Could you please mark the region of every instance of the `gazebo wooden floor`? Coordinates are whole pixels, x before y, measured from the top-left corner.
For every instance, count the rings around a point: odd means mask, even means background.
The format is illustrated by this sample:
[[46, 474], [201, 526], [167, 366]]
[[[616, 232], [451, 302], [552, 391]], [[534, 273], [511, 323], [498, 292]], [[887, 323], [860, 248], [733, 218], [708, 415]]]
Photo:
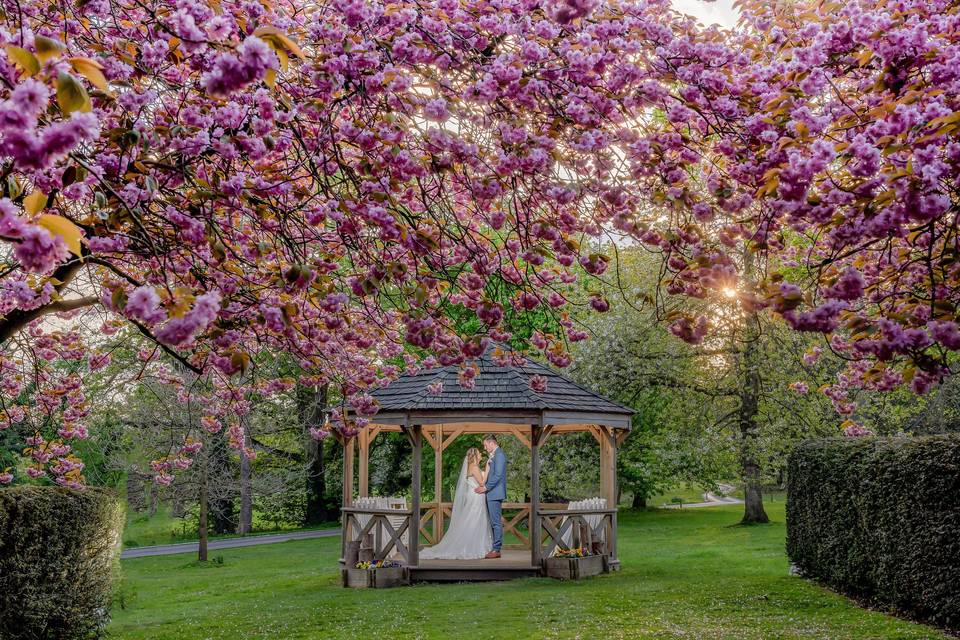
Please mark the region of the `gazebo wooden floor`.
[[504, 549], [500, 559], [456, 560], [420, 560], [419, 566], [410, 570], [412, 581], [441, 581], [454, 582], [507, 580], [515, 578], [540, 575], [540, 568], [531, 564], [530, 550], [522, 550]]

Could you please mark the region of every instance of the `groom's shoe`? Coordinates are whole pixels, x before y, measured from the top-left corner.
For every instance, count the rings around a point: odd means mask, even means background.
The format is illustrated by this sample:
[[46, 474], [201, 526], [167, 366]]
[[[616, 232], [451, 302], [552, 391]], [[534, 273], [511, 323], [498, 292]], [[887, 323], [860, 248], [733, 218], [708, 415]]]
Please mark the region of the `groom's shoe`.
[[487, 559], [496, 559], [501, 557], [501, 555], [500, 551], [494, 550], [493, 550], [489, 552], [485, 555], [486, 560]]

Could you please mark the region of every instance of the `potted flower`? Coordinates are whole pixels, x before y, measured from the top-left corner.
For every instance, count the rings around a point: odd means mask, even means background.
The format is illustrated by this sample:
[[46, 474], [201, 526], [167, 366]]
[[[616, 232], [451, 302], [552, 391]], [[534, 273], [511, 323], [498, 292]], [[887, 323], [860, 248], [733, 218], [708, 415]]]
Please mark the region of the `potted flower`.
[[549, 577], [564, 580], [574, 580], [601, 574], [605, 569], [604, 556], [596, 554], [592, 554], [592, 550], [582, 547], [562, 548], [557, 550], [554, 555], [543, 560], [545, 574]]
[[344, 569], [342, 574], [344, 586], [351, 588], [389, 588], [409, 584], [409, 574], [406, 568], [397, 561], [389, 560], [382, 560], [378, 561], [358, 561], [353, 568]]

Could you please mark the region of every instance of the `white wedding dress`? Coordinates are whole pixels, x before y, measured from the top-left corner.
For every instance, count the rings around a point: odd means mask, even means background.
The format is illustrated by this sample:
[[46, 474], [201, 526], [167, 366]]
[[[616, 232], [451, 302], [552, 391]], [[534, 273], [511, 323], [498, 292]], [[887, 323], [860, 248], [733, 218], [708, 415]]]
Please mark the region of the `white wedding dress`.
[[467, 475], [467, 461], [464, 459], [456, 489], [452, 511], [448, 530], [439, 544], [420, 550], [419, 559], [453, 559], [466, 560], [483, 558], [492, 548], [492, 534], [486, 504], [485, 495], [476, 493], [475, 489], [479, 486], [475, 478]]

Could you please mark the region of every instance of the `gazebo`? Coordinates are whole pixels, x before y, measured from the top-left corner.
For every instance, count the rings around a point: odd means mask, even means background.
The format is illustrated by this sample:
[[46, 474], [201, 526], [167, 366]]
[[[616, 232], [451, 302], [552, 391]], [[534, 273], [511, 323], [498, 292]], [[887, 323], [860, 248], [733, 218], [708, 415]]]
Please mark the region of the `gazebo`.
[[[395, 557], [408, 567], [412, 580], [484, 580], [541, 575], [543, 560], [557, 546], [585, 546], [603, 555], [608, 571], [620, 568], [617, 556], [616, 461], [618, 446], [629, 433], [633, 411], [589, 390], [545, 366], [517, 355], [494, 359], [489, 352], [475, 361], [479, 369], [474, 388], [467, 389], [458, 384], [459, 366], [453, 365], [402, 376], [387, 386], [371, 393], [381, 406], [373, 422], [354, 437], [339, 440], [344, 447], [342, 530], [342, 549], [376, 532], [375, 560]], [[423, 542], [431, 546], [441, 541], [453, 504], [442, 500], [443, 452], [457, 437], [479, 433], [492, 433], [514, 437], [530, 450], [529, 502], [503, 502], [504, 537], [511, 535], [521, 543], [504, 547], [503, 558], [492, 560], [419, 560], [419, 550]], [[599, 442], [600, 497], [605, 500], [605, 508], [572, 508], [569, 504], [540, 502], [540, 449], [550, 436], [588, 432]], [[371, 443], [381, 432], [403, 432], [412, 446], [412, 481], [410, 505], [395, 509], [368, 507], [370, 501], [354, 500], [354, 455], [358, 455], [356, 491], [362, 499], [369, 497], [369, 456]], [[421, 466], [424, 440], [433, 451], [435, 460], [435, 501], [421, 502]], [[529, 380], [538, 374], [548, 381], [545, 392], [532, 391]], [[436, 394], [436, 387], [435, 382], [443, 382], [442, 391]], [[514, 458], [510, 465], [527, 463]]]

